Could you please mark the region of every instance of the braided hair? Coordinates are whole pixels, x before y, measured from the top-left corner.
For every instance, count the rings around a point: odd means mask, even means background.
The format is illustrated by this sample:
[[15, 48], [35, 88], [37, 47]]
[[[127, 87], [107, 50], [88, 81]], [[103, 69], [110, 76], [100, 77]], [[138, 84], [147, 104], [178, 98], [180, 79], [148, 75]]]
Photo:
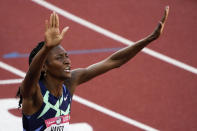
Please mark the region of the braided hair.
[[[41, 41], [41, 42], [37, 44], [37, 45], [31, 52], [29, 56], [29, 67], [31, 63], [36, 54], [39, 52], [44, 45], [45, 44], [44, 41]], [[21, 108], [22, 100], [22, 96], [20, 92], [20, 86], [19, 86], [16, 96], [17, 97], [21, 98], [19, 99], [18, 108]], [[40, 79], [41, 81], [44, 77], [44, 72], [41, 72]]]

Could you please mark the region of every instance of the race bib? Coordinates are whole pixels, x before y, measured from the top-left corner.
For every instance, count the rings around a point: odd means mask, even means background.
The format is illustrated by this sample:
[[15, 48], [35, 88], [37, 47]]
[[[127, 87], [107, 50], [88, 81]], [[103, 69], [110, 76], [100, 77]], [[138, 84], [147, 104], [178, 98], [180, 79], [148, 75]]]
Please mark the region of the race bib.
[[61, 116], [52, 118], [45, 120], [46, 129], [43, 131], [68, 131], [69, 125], [69, 115], [63, 115], [65, 116]]

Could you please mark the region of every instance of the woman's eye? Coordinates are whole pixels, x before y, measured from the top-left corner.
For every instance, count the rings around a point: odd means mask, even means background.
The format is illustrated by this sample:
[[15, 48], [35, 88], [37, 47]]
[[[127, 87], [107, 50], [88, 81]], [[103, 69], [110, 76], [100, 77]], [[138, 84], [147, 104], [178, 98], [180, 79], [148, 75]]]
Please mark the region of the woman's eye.
[[62, 57], [56, 57], [57, 61], [58, 60], [62, 59]]

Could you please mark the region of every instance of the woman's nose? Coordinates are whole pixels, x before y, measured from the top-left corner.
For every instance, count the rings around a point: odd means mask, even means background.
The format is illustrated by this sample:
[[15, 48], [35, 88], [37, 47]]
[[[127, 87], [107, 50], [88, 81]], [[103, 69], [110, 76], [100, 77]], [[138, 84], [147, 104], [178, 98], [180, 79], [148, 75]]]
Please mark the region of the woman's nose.
[[66, 58], [63, 62], [63, 64], [70, 64], [71, 63], [70, 59]]

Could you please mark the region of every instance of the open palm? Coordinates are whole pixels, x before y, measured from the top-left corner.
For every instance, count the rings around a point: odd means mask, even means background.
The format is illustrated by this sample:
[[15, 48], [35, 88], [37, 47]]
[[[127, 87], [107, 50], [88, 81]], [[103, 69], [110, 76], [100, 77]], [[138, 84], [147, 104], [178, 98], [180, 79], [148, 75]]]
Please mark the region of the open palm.
[[152, 38], [155, 39], [156, 39], [162, 34], [164, 26], [168, 16], [169, 10], [169, 6], [166, 6], [165, 10], [164, 15], [158, 25], [154, 31], [151, 35]]
[[46, 46], [49, 47], [54, 47], [60, 44], [64, 36], [68, 29], [68, 27], [65, 27], [60, 34], [59, 25], [59, 20], [58, 15], [54, 12], [53, 12], [50, 17], [49, 23], [47, 19], [45, 22], [45, 29], [46, 27], [45, 34], [45, 38]]

